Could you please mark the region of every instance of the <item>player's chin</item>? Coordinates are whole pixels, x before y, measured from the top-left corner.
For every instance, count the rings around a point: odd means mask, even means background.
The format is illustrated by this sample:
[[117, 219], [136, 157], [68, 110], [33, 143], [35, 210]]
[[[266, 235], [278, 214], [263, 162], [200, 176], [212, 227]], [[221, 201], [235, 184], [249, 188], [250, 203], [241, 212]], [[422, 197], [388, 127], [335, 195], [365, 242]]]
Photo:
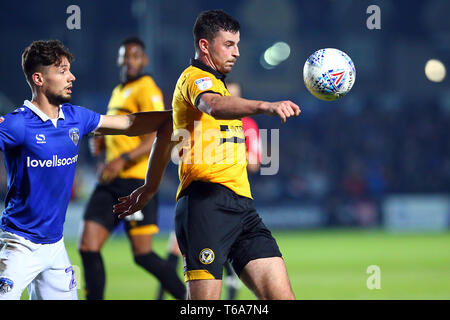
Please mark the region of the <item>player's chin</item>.
[[46, 95], [49, 102], [54, 105], [58, 105], [70, 102], [72, 98], [71, 94], [67, 93], [54, 94], [48, 93]]
[[63, 93], [65, 94], [61, 94], [55, 97], [55, 104], [60, 105], [60, 104], [69, 103], [72, 99], [72, 95], [67, 93]]
[[222, 68], [221, 73], [226, 74], [230, 72], [231, 72], [232, 68], [233, 68], [234, 64], [227, 64]]
[[72, 95], [70, 94], [64, 94], [59, 97], [62, 104], [63, 103], [67, 103], [71, 101], [72, 99]]
[[126, 74], [127, 80], [131, 80], [136, 78], [137, 76], [138, 78], [139, 73], [138, 69], [133, 69], [129, 68], [126, 70]]

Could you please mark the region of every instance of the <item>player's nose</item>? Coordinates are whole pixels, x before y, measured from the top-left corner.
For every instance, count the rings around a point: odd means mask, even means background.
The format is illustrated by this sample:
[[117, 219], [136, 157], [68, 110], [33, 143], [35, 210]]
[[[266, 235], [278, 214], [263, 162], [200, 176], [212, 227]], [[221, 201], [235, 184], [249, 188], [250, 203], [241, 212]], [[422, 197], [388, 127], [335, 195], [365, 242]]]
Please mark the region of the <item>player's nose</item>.
[[77, 78], [73, 75], [74, 74], [70, 72], [70, 76], [69, 80], [70, 82], [74, 82], [76, 79]]
[[235, 49], [233, 52], [233, 56], [237, 58], [238, 57], [240, 56], [239, 49], [237, 45], [236, 44]]

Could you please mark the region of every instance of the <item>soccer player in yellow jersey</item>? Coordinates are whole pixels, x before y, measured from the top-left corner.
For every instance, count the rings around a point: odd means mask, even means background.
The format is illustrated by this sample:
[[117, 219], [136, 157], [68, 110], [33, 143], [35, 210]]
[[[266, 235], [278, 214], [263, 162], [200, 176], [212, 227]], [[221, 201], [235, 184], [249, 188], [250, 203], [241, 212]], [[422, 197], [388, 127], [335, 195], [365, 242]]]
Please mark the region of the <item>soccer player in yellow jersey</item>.
[[[219, 299], [222, 285], [222, 272], [224, 263], [229, 260], [242, 281], [261, 299], [295, 299], [285, 266], [276, 242], [254, 208], [246, 168], [245, 139], [242, 129], [242, 117], [260, 114], [279, 116], [284, 123], [288, 117], [300, 115], [300, 108], [291, 101], [270, 102], [250, 100], [230, 95], [224, 82], [225, 75], [230, 72], [239, 55], [240, 27], [236, 20], [221, 10], [204, 11], [198, 16], [193, 29], [196, 57], [179, 78], [173, 96], [174, 139], [181, 138], [183, 143], [179, 149], [180, 157], [179, 167], [180, 185], [178, 189], [175, 223], [176, 235], [183, 256], [189, 299]], [[140, 209], [151, 198], [155, 191], [144, 185], [120, 200], [114, 211], [122, 217]]]
[[[259, 135], [259, 128], [257, 123], [250, 117], [244, 117], [242, 119], [244, 135], [246, 136], [247, 164], [247, 171], [254, 174], [259, 171], [261, 162], [262, 152], [262, 146]], [[241, 287], [241, 283], [229, 262], [224, 264], [225, 273], [225, 277], [224, 281], [226, 286], [226, 294], [225, 299], [230, 300], [235, 300], [239, 289]], [[167, 261], [174, 270], [178, 263], [178, 258], [181, 254], [176, 238], [175, 232], [174, 231], [170, 234], [168, 246], [168, 254]], [[242, 97], [242, 92], [241, 85], [237, 82], [227, 82], [227, 89], [231, 96], [235, 96]], [[158, 300], [162, 300], [164, 295], [164, 289], [161, 285], [157, 297]]]
[[[106, 162], [101, 171], [99, 182], [87, 206], [84, 217], [84, 227], [80, 247], [80, 252], [83, 262], [86, 284], [86, 299], [103, 299], [105, 281], [105, 274], [103, 262], [100, 250], [110, 234], [120, 221], [117, 217], [112, 214], [113, 205], [117, 202], [117, 198], [127, 195], [132, 191], [143, 184], [146, 174], [149, 154], [156, 134], [152, 133], [148, 135], [132, 137], [121, 135], [101, 137], [96, 137], [93, 146], [94, 155], [99, 155], [102, 151], [106, 152]], [[123, 41], [119, 49], [118, 62], [120, 69], [121, 83], [114, 88], [108, 107], [107, 115], [124, 115], [137, 112], [150, 111], [160, 111], [164, 110], [163, 98], [162, 93], [150, 75], [141, 73], [149, 61], [145, 53], [145, 44], [138, 38], [129, 38]], [[135, 262], [158, 278], [164, 288], [176, 298], [181, 299], [185, 297], [185, 286], [172, 268], [167, 267], [167, 262], [152, 251], [152, 235], [158, 232], [157, 221], [158, 201], [156, 195], [144, 208], [127, 217], [125, 227], [131, 244]]]

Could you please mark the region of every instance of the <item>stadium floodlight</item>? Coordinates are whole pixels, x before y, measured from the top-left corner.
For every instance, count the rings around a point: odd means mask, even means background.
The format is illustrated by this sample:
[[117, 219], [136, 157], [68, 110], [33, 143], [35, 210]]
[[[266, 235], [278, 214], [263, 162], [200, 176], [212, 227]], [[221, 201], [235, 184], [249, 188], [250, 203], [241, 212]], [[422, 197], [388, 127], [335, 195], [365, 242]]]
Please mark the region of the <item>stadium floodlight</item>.
[[432, 81], [433, 82], [441, 82], [445, 79], [446, 75], [446, 68], [444, 64], [439, 60], [435, 59], [432, 59], [428, 60], [425, 66], [425, 74], [428, 80]]

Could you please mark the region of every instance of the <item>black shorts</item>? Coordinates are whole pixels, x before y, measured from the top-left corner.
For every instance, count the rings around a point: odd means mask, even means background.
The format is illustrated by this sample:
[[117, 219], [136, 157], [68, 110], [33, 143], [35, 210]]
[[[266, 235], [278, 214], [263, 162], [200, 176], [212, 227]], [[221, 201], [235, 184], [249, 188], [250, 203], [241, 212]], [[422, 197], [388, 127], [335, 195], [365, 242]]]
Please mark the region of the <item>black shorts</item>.
[[[145, 181], [140, 179], [122, 179], [118, 178], [107, 184], [98, 184], [95, 189], [89, 201], [84, 214], [84, 220], [94, 221], [102, 225], [111, 232], [122, 220], [117, 217], [113, 212], [113, 205], [117, 204], [119, 197], [127, 196], [139, 187], [143, 185]], [[157, 220], [158, 198], [156, 194], [147, 205], [142, 210], [124, 218], [126, 231], [131, 235], [150, 234], [158, 233]]]
[[178, 244], [183, 255], [184, 263], [185, 281], [207, 279], [222, 279], [223, 266], [228, 259], [231, 263], [235, 271], [239, 275], [248, 262], [254, 259], [272, 257], [282, 257], [276, 242], [254, 208], [252, 199], [240, 196], [224, 186], [213, 183], [194, 181], [183, 191], [176, 205], [175, 225]]

